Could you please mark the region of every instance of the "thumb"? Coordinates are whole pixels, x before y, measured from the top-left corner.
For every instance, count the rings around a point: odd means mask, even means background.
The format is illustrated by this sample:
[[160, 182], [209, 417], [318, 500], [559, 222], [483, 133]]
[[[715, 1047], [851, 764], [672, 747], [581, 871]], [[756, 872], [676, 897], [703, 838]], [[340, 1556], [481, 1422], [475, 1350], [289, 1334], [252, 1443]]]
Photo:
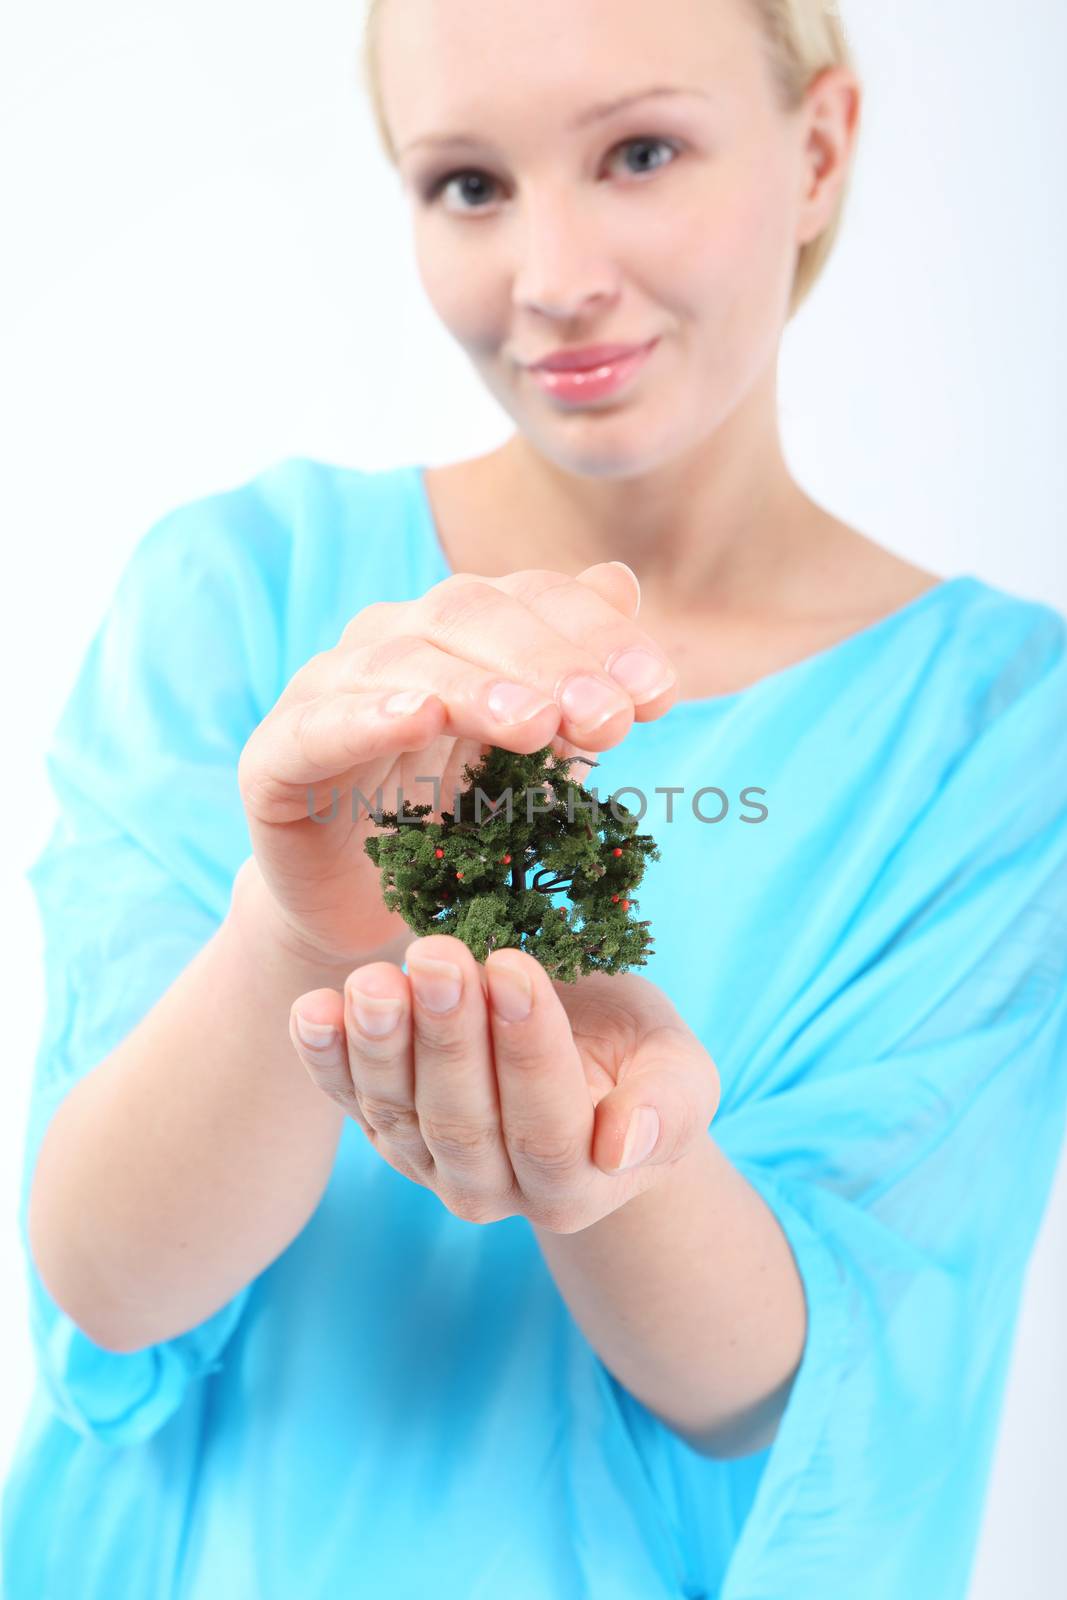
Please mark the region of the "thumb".
[[618, 610], [635, 618], [639, 613], [641, 597], [641, 586], [638, 577], [628, 565], [620, 561], [612, 561], [593, 564], [577, 574], [578, 580], [595, 589]]
[[[612, 1116], [609, 1133], [602, 1134], [601, 1147], [605, 1152], [604, 1165], [609, 1172], [621, 1172], [645, 1162], [658, 1150], [662, 1150], [663, 1138], [662, 1117], [657, 1107], [647, 1103], [632, 1107], [608, 1106], [609, 1099], [619, 1100], [621, 1096], [612, 1096], [599, 1104], [597, 1120], [602, 1128], [600, 1113], [605, 1107]], [[645, 1102], [653, 1098], [646, 1091]]]
[[720, 1090], [718, 1071], [708, 1053], [701, 1048], [632, 1072], [595, 1106], [594, 1161], [605, 1173], [613, 1174], [643, 1164], [669, 1164], [682, 1156], [709, 1129], [718, 1109]]

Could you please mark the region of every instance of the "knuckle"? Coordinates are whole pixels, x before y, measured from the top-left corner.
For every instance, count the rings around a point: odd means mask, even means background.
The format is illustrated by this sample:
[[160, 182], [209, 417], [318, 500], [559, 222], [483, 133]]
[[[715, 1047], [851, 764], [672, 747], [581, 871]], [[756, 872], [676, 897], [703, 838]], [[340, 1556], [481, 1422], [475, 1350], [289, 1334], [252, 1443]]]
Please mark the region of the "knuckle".
[[247, 805], [253, 800], [260, 786], [259, 757], [258, 748], [254, 748], [251, 739], [243, 748], [237, 764], [237, 778], [238, 790], [243, 803]]
[[318, 687], [328, 669], [331, 651], [325, 650], [310, 654], [291, 676], [275, 702], [272, 711], [276, 713], [295, 701], [318, 692]]
[[378, 1133], [364, 1116], [358, 1102], [357, 1098], [353, 1095], [345, 1108], [348, 1116], [360, 1127], [372, 1146], [377, 1147]]
[[409, 633], [400, 633], [381, 640], [365, 644], [351, 662], [352, 670], [362, 679], [376, 680], [382, 678], [391, 667], [426, 648], [425, 638]]
[[414, 1106], [361, 1092], [359, 1096], [359, 1107], [366, 1121], [383, 1137], [398, 1139], [403, 1142], [421, 1135], [421, 1127]]
[[568, 1235], [581, 1231], [589, 1225], [588, 1218], [578, 1214], [572, 1206], [554, 1205], [546, 1202], [535, 1206], [528, 1214], [532, 1222], [546, 1231], [557, 1234]]
[[335, 1083], [325, 1082], [315, 1079], [316, 1085], [328, 1098], [350, 1113], [356, 1109], [354, 1093], [351, 1089], [347, 1089]]
[[416, 1013], [415, 1028], [416, 1044], [431, 1050], [437, 1063], [445, 1067], [459, 1067], [470, 1059], [470, 1045], [463, 1035], [455, 1031], [455, 1023], [444, 1020], [437, 1022], [428, 1022], [421, 1013]]
[[290, 678], [265, 721], [276, 719], [294, 706], [317, 698], [336, 673], [337, 654], [335, 650], [323, 650], [310, 656]]
[[433, 1191], [436, 1190], [434, 1163], [431, 1158], [400, 1154], [394, 1149], [376, 1145], [377, 1152], [387, 1164], [411, 1182]]
[[546, 590], [565, 585], [572, 584], [578, 581], [554, 569], [526, 568], [517, 570], [501, 578], [494, 581], [511, 593], [528, 594], [535, 598]]
[[423, 1137], [428, 1147], [442, 1158], [460, 1163], [478, 1161], [495, 1150], [499, 1141], [498, 1127], [438, 1117], [421, 1116], [420, 1123]]
[[300, 763], [317, 767], [327, 758], [329, 749], [329, 729], [324, 724], [322, 709], [324, 702], [320, 699], [313, 699], [303, 703], [293, 711], [292, 738]]
[[286, 786], [260, 765], [251, 763], [238, 772], [238, 790], [242, 805], [248, 815], [254, 818], [270, 818], [276, 807], [285, 803], [288, 798]]
[[348, 643], [365, 635], [388, 620], [389, 614], [397, 608], [397, 602], [379, 600], [370, 603], [357, 612], [345, 625], [341, 637], [343, 642]]
[[527, 585], [535, 590], [536, 597], [540, 598], [557, 590], [575, 588], [578, 580], [557, 570], [547, 569], [528, 569], [523, 575]]
[[438, 634], [448, 636], [471, 621], [477, 619], [488, 609], [500, 604], [500, 593], [493, 585], [479, 578], [467, 578], [457, 581], [457, 574], [435, 588], [427, 598], [427, 610]]
[[507, 1129], [506, 1141], [510, 1150], [523, 1161], [549, 1172], [564, 1173], [573, 1170], [585, 1159], [585, 1144], [572, 1136], [547, 1133], [542, 1129], [522, 1130]]
[[487, 583], [481, 575], [462, 571], [452, 573], [428, 590], [417, 603], [424, 609], [432, 612], [441, 600], [442, 596], [453, 594], [471, 584]]
[[309, 656], [293, 677], [293, 681], [298, 679], [303, 683], [315, 683], [321, 677], [322, 673], [328, 666], [330, 658], [333, 653], [330, 649], [323, 649]]
[[502, 1220], [511, 1213], [504, 1209], [487, 1197], [471, 1193], [451, 1194], [446, 1203], [451, 1212], [462, 1220], [475, 1224], [484, 1225]]
[[307, 755], [307, 743], [315, 723], [318, 705], [318, 699], [303, 702], [294, 709], [292, 719], [292, 730], [294, 741], [302, 755]]
[[402, 1016], [401, 1021], [393, 1033], [382, 1038], [376, 1038], [363, 1034], [352, 1020], [346, 1023], [348, 1049], [353, 1060], [358, 1060], [362, 1068], [373, 1069], [394, 1064], [404, 1046], [397, 1047], [404, 1021]]

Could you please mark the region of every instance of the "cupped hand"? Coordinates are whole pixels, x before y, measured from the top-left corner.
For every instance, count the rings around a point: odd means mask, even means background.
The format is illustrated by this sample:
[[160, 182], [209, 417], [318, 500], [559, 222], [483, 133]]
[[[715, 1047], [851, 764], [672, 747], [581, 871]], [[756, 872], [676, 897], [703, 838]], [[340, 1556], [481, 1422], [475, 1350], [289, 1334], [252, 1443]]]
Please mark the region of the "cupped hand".
[[634, 722], [663, 716], [678, 693], [678, 674], [654, 640], [636, 622], [640, 584], [624, 563], [597, 563], [575, 576], [532, 568], [494, 578], [454, 573], [414, 601], [373, 603], [350, 619], [337, 645], [315, 656], [297, 671], [241, 752], [238, 779], [253, 853], [243, 865], [241, 892], [268, 906], [268, 916], [285, 946], [339, 971], [348, 971], [410, 932], [398, 911], [386, 908], [379, 873], [364, 847], [378, 832], [369, 808], [428, 804], [435, 821], [467, 785], [464, 771], [494, 746], [527, 755], [550, 743], [557, 756], [588, 761], [623, 740]]
[[[519, 1215], [552, 1232], [573, 1233], [590, 1226], [657, 1182], [703, 1138], [718, 1108], [720, 1085], [714, 1061], [662, 990], [641, 975], [593, 973], [571, 984], [552, 980], [534, 957], [515, 948], [492, 952], [483, 966], [457, 937], [433, 935], [414, 940], [405, 951], [409, 972], [384, 961], [359, 967], [348, 976], [343, 993], [323, 988], [298, 997], [290, 1012], [290, 1037], [313, 1082], [361, 1126], [379, 1155], [404, 1176], [434, 1191], [453, 1214], [479, 1224]], [[459, 998], [451, 1003], [448, 966], [459, 970]], [[626, 1151], [631, 1124], [638, 1142]], [[297, 1029], [310, 1023], [309, 1043]]]

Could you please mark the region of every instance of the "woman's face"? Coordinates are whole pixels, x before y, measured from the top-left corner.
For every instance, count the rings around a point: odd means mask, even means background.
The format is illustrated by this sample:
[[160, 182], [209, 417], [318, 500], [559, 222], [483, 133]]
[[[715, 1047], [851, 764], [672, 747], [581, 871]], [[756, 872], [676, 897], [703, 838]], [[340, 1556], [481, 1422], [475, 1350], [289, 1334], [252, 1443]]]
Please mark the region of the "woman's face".
[[[828, 219], [807, 205], [814, 161], [802, 114], [786, 116], [776, 107], [760, 31], [742, 0], [578, 0], [387, 0], [378, 42], [382, 97], [403, 183], [411, 202], [418, 270], [431, 304], [499, 402], [538, 451], [572, 471], [610, 476], [642, 471], [696, 445], [727, 419], [774, 360], [786, 318], [798, 246]], [[624, 388], [609, 397], [574, 404], [544, 391], [526, 367], [559, 349], [606, 343], [642, 344], [660, 342]], [[594, 107], [660, 85], [697, 92], [655, 96], [595, 118]], [[457, 136], [452, 144], [421, 142], [427, 137]]]

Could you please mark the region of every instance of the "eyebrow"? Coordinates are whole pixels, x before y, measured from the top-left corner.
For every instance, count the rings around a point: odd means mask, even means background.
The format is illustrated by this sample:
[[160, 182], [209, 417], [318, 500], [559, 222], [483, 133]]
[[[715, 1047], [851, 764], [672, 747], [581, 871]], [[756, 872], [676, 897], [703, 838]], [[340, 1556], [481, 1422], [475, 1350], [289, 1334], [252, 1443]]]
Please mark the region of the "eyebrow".
[[[654, 86], [594, 105], [580, 114], [568, 124], [568, 131], [576, 131], [602, 120], [631, 105], [648, 99], [672, 96], [695, 96], [705, 99], [712, 98], [706, 90], [668, 86]], [[471, 133], [443, 135], [425, 135], [408, 142], [397, 155], [401, 155], [421, 144], [438, 146], [453, 145], [477, 146], [486, 142]]]

